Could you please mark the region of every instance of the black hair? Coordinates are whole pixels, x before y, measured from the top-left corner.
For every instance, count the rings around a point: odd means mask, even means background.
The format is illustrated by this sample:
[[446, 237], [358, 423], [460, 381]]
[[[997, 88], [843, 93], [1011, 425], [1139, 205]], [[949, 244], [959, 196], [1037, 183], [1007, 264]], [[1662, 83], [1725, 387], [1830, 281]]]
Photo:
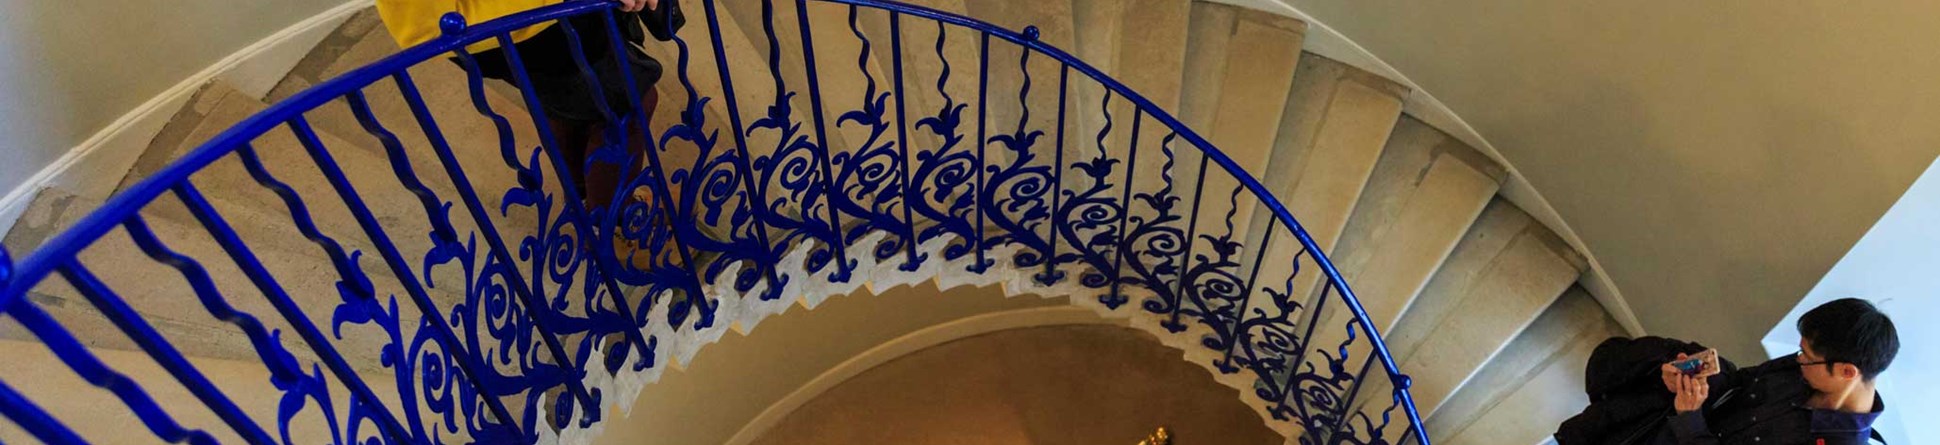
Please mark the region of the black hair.
[[1887, 315], [1881, 312], [1872, 303], [1856, 298], [1845, 298], [1823, 304], [1809, 311], [1798, 319], [1797, 328], [1802, 337], [1809, 340], [1811, 348], [1829, 363], [1846, 363], [1857, 366], [1866, 381], [1870, 381], [1889, 366], [1897, 353], [1899, 342], [1894, 324]]

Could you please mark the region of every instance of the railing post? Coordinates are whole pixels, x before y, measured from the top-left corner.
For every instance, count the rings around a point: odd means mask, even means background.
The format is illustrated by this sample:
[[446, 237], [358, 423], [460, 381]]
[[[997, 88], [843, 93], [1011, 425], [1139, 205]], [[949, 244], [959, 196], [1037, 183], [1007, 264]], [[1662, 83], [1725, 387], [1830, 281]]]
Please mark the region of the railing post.
[[1134, 240], [1126, 230], [1132, 207], [1133, 193], [1138, 151], [1138, 147], [1144, 114], [1143, 109], [1135, 106], [1126, 172], [1120, 199], [1121, 210], [1116, 232], [1120, 238], [1115, 250], [1111, 281], [1112, 285], [1108, 294], [1099, 297], [1099, 301], [1114, 310], [1130, 300], [1121, 293], [1123, 264], [1126, 257], [1132, 249]]
[[984, 201], [986, 181], [984, 164], [986, 160], [988, 105], [989, 69], [989, 47], [991, 35], [987, 31], [981, 33], [980, 54], [979, 60], [980, 66], [977, 137], [975, 141], [977, 147], [976, 164], [975, 168], [977, 181], [974, 191], [977, 220], [975, 227], [977, 239], [974, 246], [975, 260], [968, 270], [975, 273], [984, 273], [991, 264], [986, 257], [985, 247], [986, 233], [985, 211], [989, 203]]
[[775, 269], [774, 248], [769, 239], [767, 221], [773, 219], [765, 207], [765, 194], [754, 186], [753, 174], [741, 116], [721, 32], [715, 0], [702, 0], [706, 12], [715, 59], [723, 88], [727, 110], [738, 153], [735, 168], [740, 170], [741, 186], [746, 194], [741, 203], [754, 215], [755, 233], [761, 248], [758, 256], [754, 256], [755, 264], [768, 278], [769, 284], [760, 300], [770, 300], [780, 297], [782, 288], [787, 284], [787, 277], [779, 276]]
[[[263, 293], [277, 311], [312, 349], [331, 372], [347, 386], [354, 402], [377, 408], [374, 416], [385, 433], [394, 438], [413, 438], [394, 415], [388, 411], [370, 388], [301, 309], [227, 222], [189, 181], [185, 180], [173, 186], [171, 190], [188, 208], [192, 214], [215, 239], [218, 244], [258, 290]], [[367, 291], [361, 297], [371, 298]]]
[[1194, 250], [1197, 225], [1200, 213], [1208, 162], [1202, 156], [1194, 186], [1192, 210], [1188, 214], [1188, 227], [1182, 245], [1178, 260], [1180, 264], [1178, 277], [1173, 296], [1175, 300], [1171, 306], [1168, 320], [1160, 324], [1175, 333], [1185, 331], [1186, 325], [1181, 322], [1182, 310], [1187, 301], [1191, 284], [1187, 281], [1191, 278], [1188, 273], [1191, 267], [1191, 254]]
[[137, 382], [104, 364], [82, 343], [45, 312], [31, 303], [22, 303], [9, 308], [8, 313], [54, 353], [56, 357], [90, 385], [111, 391], [154, 434], [167, 442], [197, 445], [213, 445], [217, 443], [212, 436], [201, 430], [189, 429], [176, 422]]
[[[0, 289], [8, 288], [13, 276], [14, 266], [12, 256], [5, 247], [0, 247]], [[4, 310], [4, 307], [0, 307], [0, 310]]]
[[847, 282], [851, 277], [855, 264], [848, 259], [846, 235], [837, 209], [833, 202], [836, 193], [842, 192], [831, 185], [836, 181], [830, 159], [824, 107], [807, 6], [807, 0], [795, 0], [801, 38], [804, 63], [815, 129], [818, 163], [822, 173], [818, 186], [822, 188], [823, 198], [831, 201], [827, 206], [829, 223], [837, 246], [830, 246], [835, 256], [836, 271], [828, 276], [830, 282]]
[[[75, 259], [59, 267], [57, 271], [84, 296], [106, 318], [133, 341], [191, 393], [250, 444], [269, 445], [277, 443], [223, 393], [138, 313]], [[126, 226], [132, 233], [138, 231], [152, 239], [141, 217], [136, 214], [127, 221]]]
[[518, 428], [518, 419], [513, 417], [500, 400], [487, 390], [482, 380], [484, 367], [473, 352], [466, 349], [434, 301], [430, 299], [424, 288], [410, 268], [410, 263], [400, 254], [381, 224], [375, 217], [306, 120], [299, 116], [289, 122], [299, 141], [363, 230], [376, 246], [381, 256], [405, 288], [410, 298], [428, 318], [434, 334], [456, 359], [463, 374], [496, 417], [508, 428]]
[[1246, 290], [1242, 293], [1241, 304], [1235, 312], [1235, 318], [1230, 337], [1220, 365], [1223, 372], [1237, 372], [1238, 368], [1231, 366], [1231, 361], [1235, 352], [1246, 339], [1245, 321], [1250, 304], [1256, 294], [1253, 290], [1258, 283], [1258, 277], [1265, 254], [1274, 235], [1274, 230], [1278, 222], [1278, 218], [1270, 218], [1261, 244], [1257, 250], [1252, 269], [1246, 281], [1241, 288]]
[[[1052, 203], [1049, 215], [1060, 215], [1058, 210], [1062, 203], [1061, 196], [1064, 190], [1062, 181], [1065, 168], [1064, 157], [1066, 138], [1067, 97], [1069, 90], [1070, 65], [1061, 63], [1056, 140], [1056, 146], [1054, 154], [1054, 166], [1051, 171], [1053, 187], [1052, 193]], [[1050, 232], [1048, 237], [1049, 248], [1046, 253], [1044, 271], [1034, 278], [1040, 283], [1047, 286], [1052, 285], [1061, 280], [1063, 275], [1056, 270], [1058, 259], [1057, 251], [1059, 236], [1057, 232], [1057, 222], [1053, 216], [1052, 224], [1048, 224]], [[1106, 96], [1107, 105], [1110, 97]]]
[[906, 112], [906, 106], [908, 99], [905, 89], [901, 24], [901, 14], [891, 10], [889, 17], [891, 29], [892, 66], [894, 70], [897, 120], [898, 130], [898, 149], [897, 168], [903, 188], [900, 192], [903, 200], [902, 211], [904, 217], [905, 243], [908, 257], [901, 269], [907, 271], [916, 271], [924, 258], [920, 258], [916, 251], [918, 239], [912, 207], [915, 201], [923, 199], [910, 179], [911, 169]]
[[[489, 254], [504, 264], [513, 265], [517, 263], [506, 248], [494, 223], [484, 209], [463, 169], [407, 72], [399, 72], [393, 79], [445, 170], [457, 189], [458, 194], [486, 239]], [[573, 356], [567, 353], [560, 341], [548, 317], [535, 315], [532, 319], [541, 341], [559, 364], [577, 373], [576, 377], [584, 377], [585, 363], [573, 363]], [[600, 417], [601, 409], [598, 397], [586, 389], [581, 378], [566, 379], [566, 386], [585, 411], [586, 426]], [[524, 285], [509, 286], [524, 305], [534, 314], [551, 309]], [[361, 117], [370, 117], [372, 126], [377, 122], [359, 93], [352, 93], [353, 110]], [[386, 144], [387, 151], [392, 151], [394, 165], [408, 165], [409, 160], [403, 158], [402, 148]], [[525, 284], [524, 274], [516, 267], [505, 267], [513, 280]], [[411, 175], [407, 167], [399, 167], [400, 180], [408, 184], [418, 182], [415, 178], [405, 179]], [[427, 216], [434, 219], [448, 219], [439, 207], [436, 212], [427, 205]], [[616, 295], [615, 299], [623, 304], [623, 297]], [[626, 331], [637, 334], [633, 328]], [[442, 224], [449, 227], [449, 220]], [[394, 143], [396, 138], [387, 138]]]
[[[56, 444], [81, 444], [85, 442], [82, 438], [46, 412], [33, 404], [20, 394], [4, 383], [0, 381], [0, 415], [20, 426], [37, 439], [45, 443]], [[9, 312], [4, 308], [0, 308], [0, 313]]]

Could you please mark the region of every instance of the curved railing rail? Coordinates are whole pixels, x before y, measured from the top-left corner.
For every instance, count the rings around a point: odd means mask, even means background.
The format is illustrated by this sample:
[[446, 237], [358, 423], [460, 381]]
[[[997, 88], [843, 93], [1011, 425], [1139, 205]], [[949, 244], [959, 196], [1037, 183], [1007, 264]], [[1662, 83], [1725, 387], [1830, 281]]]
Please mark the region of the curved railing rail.
[[[1253, 174], [1152, 101], [1026, 29], [1019, 32], [935, 9], [880, 0], [699, 0], [703, 22], [643, 48], [670, 66], [655, 90], [667, 106], [643, 107], [644, 85], [630, 70], [599, 71], [600, 63], [627, 57], [627, 45], [605, 45], [612, 54], [586, 52], [587, 37], [619, 41], [631, 19], [604, 2], [568, 2], [469, 26], [449, 15], [443, 36], [322, 83], [241, 121], [105, 203], [9, 269], [0, 269], [0, 309], [88, 384], [107, 389], [149, 432], [170, 443], [286, 443], [291, 436], [328, 435], [338, 443], [549, 442], [598, 425], [603, 403], [632, 375], [655, 371], [725, 319], [785, 308], [795, 297], [889, 277], [1003, 284], [1016, 292], [1070, 295], [1074, 303], [1137, 318], [1190, 338], [1219, 373], [1250, 375], [1259, 411], [1302, 432], [1302, 443], [1428, 443], [1402, 375], [1352, 291], [1291, 213]], [[563, 121], [541, 117], [545, 105], [510, 33], [548, 22], [570, 36], [575, 72], [602, 118], [584, 128], [594, 149], [571, 166]], [[207, 354], [182, 352], [197, 342], [154, 326], [190, 300], [274, 388], [253, 392], [231, 378], [211, 379]], [[37, 297], [85, 299], [91, 312], [164, 369], [167, 376], [126, 375], [98, 357], [87, 317], [49, 311]], [[0, 413], [33, 437], [58, 444], [83, 440], [63, 414], [0, 382]], [[508, 100], [486, 86], [472, 44], [496, 40], [520, 97]], [[144, 388], [179, 384], [225, 428], [189, 424]], [[461, 100], [425, 94], [417, 76], [432, 76], [446, 56], [463, 68]], [[624, 171], [610, 202], [583, 202], [580, 171]], [[311, 123], [345, 106], [362, 135], [328, 134]], [[328, 268], [291, 270], [290, 250], [327, 261]], [[490, 135], [446, 133], [441, 124], [467, 120]], [[104, 261], [116, 252], [139, 252], [141, 261]], [[418, 131], [391, 130], [399, 122], [416, 122]], [[274, 219], [243, 215], [265, 208]]]

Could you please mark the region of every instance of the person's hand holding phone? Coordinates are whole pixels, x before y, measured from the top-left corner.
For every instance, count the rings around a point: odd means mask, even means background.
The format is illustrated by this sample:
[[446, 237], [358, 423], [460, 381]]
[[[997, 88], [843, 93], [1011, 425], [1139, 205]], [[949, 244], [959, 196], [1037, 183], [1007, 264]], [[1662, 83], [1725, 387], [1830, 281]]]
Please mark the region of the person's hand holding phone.
[[1667, 362], [1660, 366], [1660, 372], [1662, 380], [1666, 389], [1674, 394], [1678, 392], [1679, 379], [1685, 374], [1675, 366], [1676, 363], [1687, 360], [1689, 356], [1683, 353], [1678, 353], [1675, 360]]
[[1673, 391], [1676, 395], [1674, 402], [1674, 407], [1678, 415], [1699, 410], [1708, 397], [1708, 382], [1706, 378], [1679, 374]]

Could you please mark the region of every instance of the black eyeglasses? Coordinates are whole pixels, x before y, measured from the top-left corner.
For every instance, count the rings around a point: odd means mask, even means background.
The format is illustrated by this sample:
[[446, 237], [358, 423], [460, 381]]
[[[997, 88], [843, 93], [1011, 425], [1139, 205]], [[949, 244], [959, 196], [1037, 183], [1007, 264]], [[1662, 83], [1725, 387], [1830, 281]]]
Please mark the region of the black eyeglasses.
[[[1822, 361], [1810, 362], [1801, 362], [1798, 364], [1802, 367], [1807, 366], [1828, 364], [1836, 362], [1829, 360], [1820, 360]], [[1794, 354], [1801, 359], [1805, 357], [1803, 354], [1803, 350], [1802, 349]]]

